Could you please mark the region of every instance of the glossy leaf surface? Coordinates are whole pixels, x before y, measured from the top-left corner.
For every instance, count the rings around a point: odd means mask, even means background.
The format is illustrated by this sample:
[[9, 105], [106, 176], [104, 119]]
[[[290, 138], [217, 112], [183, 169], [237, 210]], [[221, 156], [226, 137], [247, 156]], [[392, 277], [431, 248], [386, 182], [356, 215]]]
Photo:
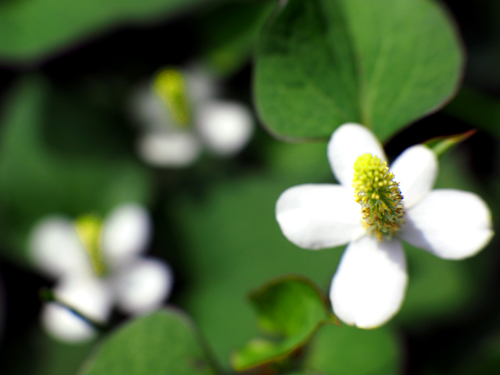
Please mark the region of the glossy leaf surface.
[[261, 34], [256, 57], [256, 72], [254, 82], [257, 109], [264, 123], [274, 135], [287, 139], [327, 139], [339, 125], [348, 122], [357, 122], [371, 128], [380, 139], [385, 140], [406, 125], [441, 106], [456, 90], [461, 73], [463, 60], [458, 38], [451, 21], [438, 3], [430, 0], [380, 0], [376, 1], [352, 0], [289, 0], [285, 6], [280, 6]]

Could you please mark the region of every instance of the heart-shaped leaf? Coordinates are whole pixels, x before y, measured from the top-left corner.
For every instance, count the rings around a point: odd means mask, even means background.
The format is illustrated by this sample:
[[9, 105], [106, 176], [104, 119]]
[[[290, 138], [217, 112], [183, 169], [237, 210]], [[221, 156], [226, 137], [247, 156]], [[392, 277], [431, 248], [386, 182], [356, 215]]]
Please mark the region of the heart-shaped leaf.
[[290, 139], [326, 139], [340, 125], [347, 122], [357, 122], [371, 128], [380, 139], [384, 140], [409, 123], [441, 106], [456, 91], [463, 65], [462, 50], [451, 21], [441, 7], [433, 0], [289, 0], [279, 7], [262, 31], [256, 55], [256, 70], [254, 82], [257, 109], [261, 118], [270, 131], [280, 137]]
[[337, 318], [328, 312], [326, 299], [313, 283], [303, 277], [295, 276], [289, 276], [272, 281], [253, 293], [250, 297], [258, 316], [257, 318], [259, 326], [268, 337], [255, 339], [251, 341], [244, 347], [235, 353], [232, 358], [232, 363], [235, 369], [242, 370], [272, 362], [277, 362], [281, 361], [297, 349], [306, 343], [311, 336], [321, 325], [330, 323], [339, 324]]

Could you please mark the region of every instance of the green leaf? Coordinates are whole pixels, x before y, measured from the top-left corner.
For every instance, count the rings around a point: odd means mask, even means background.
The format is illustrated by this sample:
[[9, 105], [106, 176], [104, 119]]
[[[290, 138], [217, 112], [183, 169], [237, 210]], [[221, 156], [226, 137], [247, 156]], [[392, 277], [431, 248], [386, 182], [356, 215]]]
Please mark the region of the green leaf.
[[260, 289], [252, 293], [250, 299], [258, 314], [258, 321], [259, 325], [265, 332], [279, 336], [288, 336], [299, 335], [312, 330], [321, 322], [330, 321], [338, 324], [338, 319], [329, 313], [326, 298], [316, 286], [312, 282], [305, 278], [300, 276], [286, 276], [273, 281], [265, 285]]
[[[278, 154], [280, 161], [271, 172], [253, 173], [247, 172], [230, 180], [198, 183], [199, 189], [191, 193], [186, 190], [183, 195], [175, 196], [164, 208], [165, 219], [169, 224], [170, 232], [162, 234], [165, 247], [169, 244], [168, 255], [175, 251], [179, 256], [178, 264], [190, 277], [189, 283], [177, 296], [179, 305], [186, 309], [199, 325], [211, 343], [218, 358], [225, 368], [229, 368], [227, 361], [235, 347], [243, 347], [251, 338], [259, 335], [255, 323], [255, 313], [245, 299], [245, 294], [278, 275], [289, 274], [299, 274], [308, 277], [325, 292], [329, 290], [332, 278], [345, 246], [321, 251], [308, 251], [295, 246], [284, 237], [276, 221], [274, 208], [279, 195], [288, 187], [303, 183], [332, 182], [333, 178], [328, 164], [325, 160], [325, 146], [317, 143], [302, 155], [300, 171], [294, 174], [292, 166], [296, 161], [294, 146], [271, 140], [272, 144], [289, 150]], [[322, 152], [316, 152], [316, 148], [323, 148]]]
[[400, 344], [389, 328], [385, 327], [372, 330], [365, 330], [344, 325], [341, 327], [325, 326], [320, 329], [310, 343], [307, 357], [303, 367], [323, 372], [329, 375], [394, 375], [399, 374], [400, 362], [399, 356]]
[[200, 20], [204, 59], [215, 71], [221, 75], [228, 75], [235, 72], [247, 62], [255, 45], [258, 35], [265, 20], [270, 13], [276, 1], [274, 0], [259, 0], [233, 1], [227, 1], [203, 13]]
[[84, 375], [163, 375], [167, 374], [184, 375], [207, 375], [216, 373], [200, 342], [198, 334], [189, 318], [181, 312], [171, 309], [165, 309], [144, 317], [129, 322], [110, 335], [100, 346], [91, 359], [84, 365], [79, 374]]
[[135, 161], [120, 132], [124, 128], [121, 123], [78, 101], [79, 97], [73, 97], [67, 92], [59, 93], [41, 78], [27, 77], [13, 90], [6, 109], [0, 136], [0, 214], [1, 237], [9, 244], [4, 248], [11, 251], [10, 255], [20, 258], [25, 257], [26, 239], [35, 222], [45, 215], [57, 214], [78, 215], [93, 212], [104, 215], [116, 205], [125, 202], [138, 202], [145, 203], [149, 200], [150, 182], [147, 170]]
[[463, 133], [446, 136], [442, 136], [433, 138], [425, 142], [424, 141], [424, 145], [428, 147], [439, 157], [457, 145], [464, 141], [468, 139], [476, 133], [476, 130], [473, 129]]
[[348, 122], [358, 122], [372, 129], [381, 140], [385, 140], [407, 124], [435, 110], [445, 102], [456, 90], [463, 66], [462, 50], [451, 21], [438, 3], [430, 0], [289, 0], [284, 6], [280, 6], [261, 33], [256, 55], [256, 69], [254, 83], [257, 109], [263, 122], [274, 135], [287, 139], [327, 139], [339, 125]]
[[251, 301], [257, 313], [258, 324], [264, 333], [275, 340], [267, 340], [259, 339], [250, 341], [247, 345], [232, 356], [232, 364], [236, 370], [245, 370], [271, 361], [278, 362], [306, 343], [311, 336], [321, 325], [329, 323], [340, 324], [334, 315], [329, 313], [326, 299], [313, 283], [302, 277], [290, 276], [281, 278], [265, 285], [260, 289], [251, 294]]
[[164, 243], [172, 245], [172, 236], [178, 240], [176, 251], [181, 255], [182, 267], [191, 277], [190, 282], [179, 297], [178, 303], [194, 318], [212, 344], [219, 360], [228, 368], [228, 359], [235, 348], [241, 347], [259, 333], [255, 324], [255, 313], [245, 299], [248, 291], [257, 288], [268, 280], [282, 274], [302, 274], [313, 280], [326, 291], [343, 250], [310, 252], [294, 246], [282, 235], [274, 216], [274, 206], [279, 195], [287, 188], [300, 182], [311, 182], [310, 178], [276, 178], [272, 175], [264, 176], [250, 176], [213, 185], [202, 184], [205, 188], [201, 199], [197, 194], [185, 194], [175, 197], [163, 210], [171, 227], [170, 237], [165, 234]]
[[0, 2], [0, 23], [2, 27], [0, 33], [0, 59], [4, 61], [29, 61], [43, 59], [53, 53], [97, 34], [125, 24], [130, 24], [155, 21], [172, 15], [187, 7], [201, 2], [201, 0], [120, 0], [91, 0], [79, 1], [57, 0], [13, 0]]

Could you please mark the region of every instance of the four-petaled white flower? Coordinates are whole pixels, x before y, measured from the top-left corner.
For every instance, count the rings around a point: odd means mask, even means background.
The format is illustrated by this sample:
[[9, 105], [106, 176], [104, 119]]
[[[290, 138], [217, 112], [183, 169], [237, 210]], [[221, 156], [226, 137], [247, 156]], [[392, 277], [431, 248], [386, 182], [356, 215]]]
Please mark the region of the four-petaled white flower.
[[[30, 241], [31, 254], [35, 265], [47, 275], [58, 280], [54, 292], [58, 300], [77, 310], [88, 318], [98, 323], [106, 323], [115, 303], [123, 313], [136, 315], [148, 312], [160, 307], [171, 291], [173, 276], [169, 266], [162, 261], [141, 255], [149, 243], [151, 231], [151, 221], [147, 211], [139, 204], [124, 204], [114, 209], [104, 223], [94, 216], [85, 216], [74, 222], [64, 216], [52, 216], [44, 218], [36, 225], [31, 234]], [[55, 302], [50, 302], [45, 304], [42, 310], [42, 324], [50, 334], [59, 339], [69, 342], [81, 342], [93, 338], [97, 332], [93, 326], [63, 306]]]
[[139, 89], [132, 97], [132, 114], [144, 130], [137, 144], [138, 155], [147, 163], [162, 167], [183, 167], [191, 165], [200, 155], [203, 145], [216, 154], [223, 156], [231, 156], [240, 151], [249, 141], [253, 132], [253, 120], [249, 109], [241, 103], [216, 98], [219, 90], [212, 77], [205, 71], [198, 67], [194, 67], [183, 72], [170, 68], [160, 71], [153, 82]]
[[489, 209], [482, 199], [472, 193], [449, 189], [432, 190], [438, 168], [437, 158], [430, 149], [422, 145], [415, 145], [405, 150], [388, 169], [384, 152], [376, 137], [365, 127], [357, 124], [345, 124], [334, 132], [328, 145], [328, 158], [334, 174], [340, 184], [307, 184], [289, 188], [279, 197], [276, 207], [276, 217], [283, 233], [292, 242], [301, 247], [314, 250], [348, 244], [331, 284], [330, 297], [335, 314], [345, 323], [363, 328], [374, 328], [387, 322], [401, 307], [407, 284], [406, 260], [399, 238], [444, 259], [460, 259], [472, 256], [482, 249], [490, 240], [493, 234]]

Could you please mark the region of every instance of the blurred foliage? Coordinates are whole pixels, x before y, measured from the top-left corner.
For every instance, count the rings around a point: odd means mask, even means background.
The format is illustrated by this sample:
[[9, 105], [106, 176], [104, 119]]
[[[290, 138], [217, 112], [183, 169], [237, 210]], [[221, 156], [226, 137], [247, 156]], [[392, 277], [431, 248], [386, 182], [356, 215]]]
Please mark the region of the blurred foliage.
[[125, 24], [138, 24], [170, 16], [191, 5], [203, 2], [199, 0], [144, 0], [140, 1], [128, 0], [88, 0], [84, 1], [50, 0], [8, 0], [0, 2], [0, 23], [2, 27], [0, 33], [0, 60], [14, 62], [30, 62], [46, 58], [55, 52], [74, 45], [100, 32]]
[[[452, 9], [458, 25], [463, 33], [464, 41], [468, 50], [468, 61], [466, 75], [466, 83], [473, 84], [477, 88], [481, 88], [495, 91], [498, 95], [498, 90], [500, 86], [500, 73], [497, 67], [500, 59], [500, 26], [498, 20], [500, 17], [500, 5], [498, 1], [494, 0], [479, 0], [472, 9], [464, 4], [452, 3], [451, 1], [447, 1]], [[477, 114], [481, 117], [481, 112]]]
[[250, 57], [257, 37], [265, 20], [276, 4], [276, 0], [255, 0], [237, 1], [231, 0], [214, 6], [201, 14], [199, 20], [201, 32], [203, 49], [202, 53], [205, 60], [214, 71], [221, 75], [229, 75], [234, 73], [244, 65]]
[[[470, 56], [466, 79], [469, 85], [442, 111], [451, 116], [430, 116], [403, 130], [404, 126], [448, 101], [460, 75], [462, 53], [450, 19], [435, 1], [391, 0], [369, 3], [358, 0], [289, 0], [285, 11], [280, 0], [174, 0], [65, 2], [60, 0], [4, 0], [0, 2], [0, 60], [13, 68], [0, 67], [3, 88], [0, 136], [0, 253], [3, 270], [14, 260], [32, 275], [26, 243], [34, 223], [47, 214], [81, 215], [87, 213], [106, 214], [115, 204], [131, 201], [149, 205], [156, 224], [152, 252], [172, 263], [176, 278], [172, 302], [187, 311], [196, 325], [183, 312], [169, 309], [123, 324], [99, 342], [71, 346], [55, 341], [40, 331], [35, 303], [19, 303], [51, 283], [45, 279], [27, 280], [24, 289], [10, 281], [5, 289], [6, 302], [0, 298], [0, 318], [8, 322], [0, 339], [0, 374], [39, 375], [99, 374], [169, 373], [202, 374], [217, 371], [208, 353], [208, 345], [223, 369], [230, 371], [230, 355], [250, 341], [259, 356], [267, 356], [288, 333], [301, 327], [291, 313], [311, 304], [322, 318], [326, 307], [309, 295], [303, 304], [274, 300], [287, 319], [268, 319], [277, 341], [249, 340], [260, 335], [251, 301], [261, 308], [256, 317], [261, 320], [271, 305], [247, 293], [279, 275], [296, 274], [310, 278], [326, 295], [344, 247], [319, 251], [300, 250], [284, 238], [273, 215], [277, 198], [288, 187], [304, 183], [330, 183], [334, 181], [326, 155], [326, 143], [291, 144], [276, 141], [259, 129], [251, 145], [233, 161], [204, 157], [198, 165], [184, 170], [154, 170], [137, 161], [133, 147], [137, 130], [129, 126], [127, 97], [131, 88], [163, 65], [191, 63], [195, 55], [226, 79], [225, 97], [249, 99], [251, 74], [248, 62], [257, 46], [255, 97], [260, 116], [271, 133], [293, 138], [326, 138], [343, 120], [366, 120], [380, 137], [388, 140], [388, 155], [395, 155], [418, 140], [468, 131], [474, 125], [480, 131], [441, 157], [437, 187], [478, 192], [492, 209], [494, 225], [500, 208], [499, 97], [500, 6], [496, 0], [484, 0], [465, 6], [449, 1], [449, 7], [457, 17]], [[447, 261], [405, 244], [410, 282], [402, 309], [389, 325], [373, 330], [324, 325], [311, 336], [312, 319], [301, 332], [311, 343], [294, 351], [291, 363], [298, 368], [276, 367], [295, 375], [496, 374], [500, 365], [500, 311], [497, 240], [476, 257], [459, 262]], [[154, 58], [128, 49], [139, 29], [158, 36], [155, 40], [137, 39], [144, 51], [158, 51]], [[128, 54], [116, 55], [111, 65], [100, 52], [110, 50], [120, 40]], [[333, 102], [352, 114], [345, 119], [333, 112]], [[184, 43], [185, 32], [194, 34], [195, 45]], [[104, 36], [111, 30], [118, 30], [112, 39]], [[92, 50], [93, 43], [102, 43], [100, 49]], [[424, 60], [426, 69], [416, 69]], [[16, 294], [32, 291], [27, 297]], [[123, 319], [115, 314], [113, 322]]]
[[13, 90], [0, 135], [0, 219], [3, 226], [2, 237], [7, 245], [4, 249], [12, 256], [21, 259], [27, 256], [25, 240], [34, 223], [44, 215], [54, 214], [79, 215], [83, 213], [94, 212], [103, 215], [118, 203], [133, 201], [147, 203], [150, 192], [150, 182], [147, 171], [135, 161], [131, 152], [124, 144], [124, 139], [117, 136], [118, 120], [87, 106], [77, 98], [55, 90], [42, 77], [26, 77]]
[[[6, 350], [9, 356], [4, 356], [2, 364], [2, 373], [15, 374], [58, 375], [64, 375], [75, 374], [90, 351], [94, 343], [92, 342], [81, 345], [68, 344], [57, 341], [48, 336], [42, 331], [40, 327], [36, 327], [30, 332], [17, 338]], [[29, 357], [29, 361], [25, 359]]]
[[330, 375], [346, 375], [350, 374], [365, 375], [391, 375], [400, 373], [402, 362], [400, 355], [400, 342], [392, 330], [386, 327], [373, 330], [364, 330], [344, 325], [340, 328], [332, 326], [324, 326], [314, 337], [305, 362], [305, 367], [320, 371]]
[[500, 367], [500, 336], [498, 331], [494, 331], [485, 335], [480, 345], [474, 348], [465, 360], [462, 358], [454, 368], [454, 374], [461, 375], [468, 375], [477, 374], [492, 375], [497, 374]]
[[149, 374], [154, 375], [166, 374], [187, 375], [207, 375], [216, 373], [207, 357], [191, 322], [185, 315], [178, 311], [171, 309], [166, 309], [138, 319], [119, 328], [107, 338], [89, 360], [82, 367], [80, 374], [97, 375], [120, 375], [124, 374], [137, 375]]
[[443, 321], [459, 312], [461, 308], [466, 309], [473, 296], [474, 285], [479, 280], [474, 280], [469, 271], [467, 265], [462, 262], [452, 262], [444, 260], [404, 242], [404, 247], [407, 257], [409, 277], [409, 283], [406, 297], [401, 310], [396, 319], [407, 327], [420, 330], [431, 324], [435, 324], [440, 317]]
[[445, 113], [447, 113], [458, 118], [466, 121], [483, 130], [488, 132], [493, 135], [500, 136], [500, 101], [483, 93], [482, 93], [466, 87], [461, 89], [457, 95], [444, 109]]
[[2, 337], [4, 334], [5, 314], [4, 308], [5, 302], [5, 295], [3, 283], [1, 276], [0, 277], [0, 342], [2, 341]]
[[[234, 348], [241, 347], [257, 334], [251, 307], [245, 303], [245, 294], [273, 277], [289, 273], [305, 275], [313, 280], [326, 292], [344, 248], [319, 251], [305, 251], [294, 246], [284, 238], [275, 220], [273, 207], [279, 195], [288, 187], [299, 183], [321, 181], [317, 176], [328, 175], [333, 179], [327, 162], [318, 164], [324, 166], [323, 173], [319, 173], [315, 158], [302, 159], [303, 167], [296, 170], [295, 174], [269, 173], [250, 175], [214, 183], [212, 187], [207, 186], [201, 196], [186, 196], [176, 199], [165, 211], [177, 228], [179, 250], [182, 254], [185, 271], [192, 276], [185, 287], [180, 303], [198, 323], [212, 345], [220, 361], [228, 367], [227, 359]], [[308, 148], [314, 156], [317, 147], [322, 149], [322, 159], [326, 161], [326, 148], [323, 143]], [[287, 163], [294, 165], [296, 152], [289, 152]], [[295, 146], [287, 145], [282, 147], [292, 150]], [[282, 155], [280, 165], [286, 165]], [[309, 154], [303, 152], [302, 157]]]

